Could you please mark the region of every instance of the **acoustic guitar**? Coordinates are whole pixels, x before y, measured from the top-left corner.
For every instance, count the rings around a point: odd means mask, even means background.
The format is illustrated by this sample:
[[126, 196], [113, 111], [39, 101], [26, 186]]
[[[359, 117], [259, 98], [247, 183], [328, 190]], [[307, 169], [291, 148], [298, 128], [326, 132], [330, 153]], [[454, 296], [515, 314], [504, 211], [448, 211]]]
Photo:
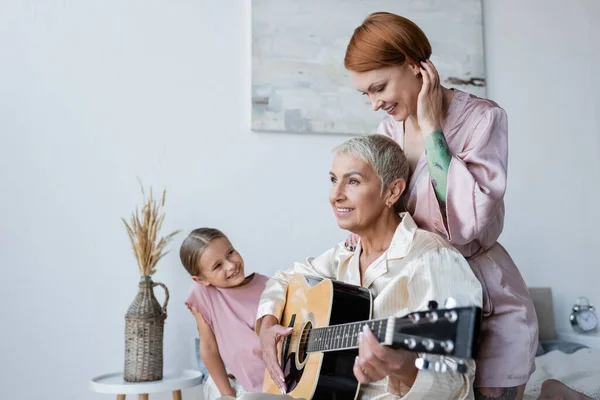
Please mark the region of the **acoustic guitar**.
[[[477, 307], [451, 307], [452, 300], [447, 301], [444, 309], [438, 309], [435, 301], [430, 302], [428, 311], [413, 312], [403, 317], [393, 317], [371, 320], [373, 297], [368, 289], [333, 280], [314, 278], [296, 274], [292, 278], [287, 290], [287, 299], [280, 325], [294, 328], [292, 333], [281, 341], [278, 350], [278, 359], [283, 372], [288, 394], [294, 398], [315, 399], [354, 399], [358, 397], [360, 386], [353, 373], [353, 364], [358, 352], [358, 335], [366, 323], [380, 343], [395, 348], [401, 348], [419, 353], [416, 363], [417, 369], [429, 369], [433, 373], [445, 373], [449, 367], [462, 374], [467, 370], [464, 360], [475, 359], [479, 344], [481, 309]], [[263, 384], [263, 391], [267, 393], [282, 394], [266, 369]], [[454, 363], [445, 363], [426, 359], [429, 353], [455, 359]]]

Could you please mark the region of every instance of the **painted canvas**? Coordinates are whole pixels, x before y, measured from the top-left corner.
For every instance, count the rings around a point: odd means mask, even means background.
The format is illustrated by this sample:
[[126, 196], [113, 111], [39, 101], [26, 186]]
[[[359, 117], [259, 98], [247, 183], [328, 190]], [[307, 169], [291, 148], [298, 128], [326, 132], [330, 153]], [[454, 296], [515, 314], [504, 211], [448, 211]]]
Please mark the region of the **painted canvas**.
[[375, 132], [378, 123], [383, 117], [383, 111], [373, 112], [367, 97], [356, 91], [343, 64], [345, 49], [354, 30], [370, 12], [387, 11], [407, 17], [419, 25], [429, 38], [433, 49], [432, 59], [445, 86], [456, 88], [485, 97], [484, 59], [481, 0], [252, 0], [252, 130], [261, 131], [361, 135]]

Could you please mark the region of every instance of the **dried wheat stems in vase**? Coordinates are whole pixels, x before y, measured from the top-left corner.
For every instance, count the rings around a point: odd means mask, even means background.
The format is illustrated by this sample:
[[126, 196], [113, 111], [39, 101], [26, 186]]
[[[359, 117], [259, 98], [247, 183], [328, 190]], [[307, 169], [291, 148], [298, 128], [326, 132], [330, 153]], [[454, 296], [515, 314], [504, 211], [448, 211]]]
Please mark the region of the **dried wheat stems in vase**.
[[155, 267], [159, 260], [169, 252], [164, 250], [166, 246], [175, 235], [181, 231], [177, 230], [157, 241], [157, 235], [161, 229], [165, 214], [163, 210], [166, 196], [166, 190], [164, 190], [160, 201], [153, 198], [152, 190], [151, 188], [147, 200], [142, 186], [142, 193], [144, 197], [144, 203], [140, 214], [138, 208], [133, 212], [129, 224], [123, 217], [122, 220], [127, 230], [138, 265], [140, 272], [142, 276], [151, 276], [156, 272]]

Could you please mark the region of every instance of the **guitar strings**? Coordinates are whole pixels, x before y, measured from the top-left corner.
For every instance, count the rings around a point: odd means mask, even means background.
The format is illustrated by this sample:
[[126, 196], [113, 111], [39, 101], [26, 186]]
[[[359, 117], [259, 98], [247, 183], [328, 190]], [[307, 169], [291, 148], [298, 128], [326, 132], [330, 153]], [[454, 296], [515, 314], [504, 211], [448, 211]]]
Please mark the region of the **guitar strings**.
[[[333, 329], [338, 327], [355, 325], [360, 327], [358, 332], [362, 332], [362, 328], [365, 324], [370, 325], [369, 323], [365, 322], [364, 324], [360, 322], [358, 323], [349, 323], [325, 327], [313, 328], [306, 331], [304, 330], [300, 333], [294, 333], [284, 338], [298, 339], [300, 336], [299, 345], [306, 345], [312, 338], [308, 338], [309, 334], [315, 331], [331, 329], [332, 333], [328, 333], [321, 337], [322, 341], [327, 343], [331, 343], [331, 341], [336, 341], [345, 340], [345, 338], [335, 337], [328, 337], [328, 335], [333, 334]], [[431, 324], [429, 320], [424, 319], [419, 321], [401, 320], [395, 322], [401, 326]], [[387, 324], [384, 328], [381, 325], [378, 330], [377, 336], [381, 335], [382, 328], [387, 329]], [[440, 317], [437, 321], [445, 321], [450, 320], [446, 317]], [[368, 322], [388, 321], [388, 318], [371, 321]], [[354, 335], [346, 339], [353, 339], [358, 338], [358, 335], [354, 336]], [[376, 331], [374, 333], [371, 325], [370, 328], [375, 335]], [[411, 335], [403, 335], [406, 336], [413, 336]]]
[[[336, 349], [321, 348], [308, 350], [306, 349], [304, 350], [308, 353], [316, 352], [329, 351], [341, 350], [348, 349], [353, 349], [358, 347], [358, 342], [356, 339], [356, 342], [348, 343], [343, 347]], [[403, 334], [399, 334], [405, 339], [412, 338], [412, 339], [416, 339], [418, 340], [423, 338], [417, 335]], [[433, 341], [434, 342], [441, 342], [441, 340], [432, 339], [428, 339]], [[319, 345], [321, 345], [320, 342]]]
[[[321, 331], [338, 329], [340, 327], [354, 326], [359, 327], [358, 331], [362, 331], [362, 327], [365, 325], [369, 325], [369, 326], [373, 332], [374, 324], [380, 321], [388, 321], [387, 317], [386, 319], [376, 320], [372, 323], [373, 321], [366, 322], [350, 323], [328, 326], [313, 328], [307, 331], [303, 330], [302, 333], [293, 333], [285, 337], [298, 338], [296, 337], [303, 335], [307, 332], [319, 332]], [[396, 321], [395, 324], [397, 326], [415, 325], [431, 324], [429, 320], [424, 319], [417, 321]], [[450, 320], [446, 317], [439, 317], [436, 322]], [[382, 329], [384, 326], [380, 326], [375, 329]], [[387, 325], [385, 327], [387, 330]]]

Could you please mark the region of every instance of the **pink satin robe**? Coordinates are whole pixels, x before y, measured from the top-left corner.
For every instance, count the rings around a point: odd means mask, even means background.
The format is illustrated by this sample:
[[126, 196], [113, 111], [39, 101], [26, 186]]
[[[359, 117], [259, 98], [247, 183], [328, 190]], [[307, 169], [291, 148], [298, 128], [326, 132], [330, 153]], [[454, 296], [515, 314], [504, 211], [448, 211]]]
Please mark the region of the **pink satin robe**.
[[[533, 303], [520, 273], [510, 256], [497, 240], [503, 230], [504, 210], [503, 199], [506, 187], [508, 149], [506, 112], [493, 102], [456, 90], [445, 122], [442, 128], [453, 156], [449, 167], [447, 197], [447, 223], [444, 219], [430, 180], [425, 154], [422, 154], [409, 181], [407, 190], [403, 196], [404, 206], [421, 228], [444, 235], [465, 256], [482, 285], [484, 293], [482, 334], [483, 338], [477, 365], [475, 387], [510, 387], [525, 384], [535, 369], [535, 357], [538, 341], [538, 325]], [[379, 124], [378, 133], [390, 136], [403, 146], [404, 141], [403, 124], [388, 116]]]

